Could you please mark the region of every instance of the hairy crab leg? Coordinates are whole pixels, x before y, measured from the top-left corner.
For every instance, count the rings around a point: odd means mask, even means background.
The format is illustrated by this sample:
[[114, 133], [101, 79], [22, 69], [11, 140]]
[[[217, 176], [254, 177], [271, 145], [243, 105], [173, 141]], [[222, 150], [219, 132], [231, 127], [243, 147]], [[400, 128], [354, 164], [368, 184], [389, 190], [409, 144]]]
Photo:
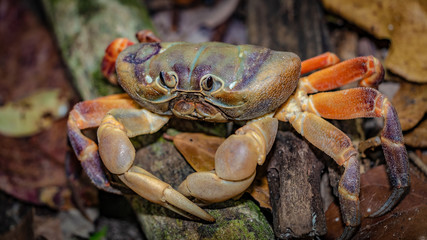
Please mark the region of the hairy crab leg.
[[175, 190], [168, 184], [160, 180], [142, 168], [133, 165], [135, 154], [135, 150], [129, 138], [139, 135], [152, 133], [156, 132], [167, 123], [170, 117], [155, 114], [145, 109], [113, 109], [104, 117], [98, 129], [98, 134], [99, 152], [102, 160], [106, 168], [121, 179], [123, 183], [129, 187], [142, 197], [152, 202], [159, 204], [184, 216], [192, 218], [188, 213], [198, 217], [207, 221], [215, 221], [213, 217]]
[[349, 137], [344, 133], [330, 123], [315, 114], [301, 111], [290, 103], [274, 116], [283, 121], [289, 121], [295, 129], [311, 143], [334, 159], [339, 165], [344, 167], [344, 172], [339, 182], [338, 191], [342, 216], [343, 220], [346, 225], [344, 232], [340, 239], [348, 239], [352, 234], [360, 223], [359, 193], [360, 191], [360, 180], [359, 163], [357, 159], [357, 151], [355, 150]]
[[81, 163], [85, 171], [91, 180], [97, 187], [106, 191], [119, 194], [121, 192], [111, 186], [101, 166], [101, 162], [98, 151], [98, 147], [96, 143], [82, 134], [81, 130], [91, 128], [98, 127], [107, 112], [114, 108], [138, 108], [138, 105], [126, 94], [119, 94], [81, 102], [75, 105], [69, 115], [68, 124], [68, 133], [69, 139], [77, 157]]
[[197, 172], [190, 175], [179, 186], [178, 191], [189, 197], [195, 197], [200, 203], [205, 204], [224, 201], [241, 195], [250, 185], [255, 177], [257, 165], [262, 165], [275, 140], [278, 125], [278, 121], [270, 116], [266, 116], [261, 118], [253, 120], [246, 125], [238, 129], [235, 134], [227, 138], [220, 146], [217, 150], [215, 156], [215, 170], [210, 172]]
[[388, 167], [390, 179], [393, 190], [391, 195], [381, 208], [371, 215], [373, 217], [383, 215], [393, 208], [400, 200], [403, 196], [410, 184], [407, 152], [403, 141], [403, 137], [401, 128], [396, 111], [388, 99], [375, 89], [361, 87], [353, 89], [339, 91], [335, 92], [319, 93], [310, 96], [307, 106], [307, 110], [317, 114], [325, 118], [336, 119], [349, 119], [365, 117], [384, 117], [384, 127], [381, 133], [381, 142]]
[[308, 59], [301, 62], [301, 74], [305, 74], [319, 69], [328, 67], [336, 64], [341, 61], [340, 60], [335, 54], [328, 52], [327, 52], [320, 55]]
[[371, 56], [366, 57], [359, 57], [341, 62], [330, 67], [318, 71], [300, 79], [299, 86], [300, 89], [308, 93], [312, 93], [334, 89], [352, 82], [360, 81], [359, 84], [365, 87], [371, 87], [376, 88], [382, 80], [384, 76], [384, 70], [379, 60]]
[[[117, 78], [115, 68], [116, 60], [119, 54], [126, 48], [134, 44], [135, 43], [126, 38], [117, 38], [111, 42], [105, 50], [105, 54], [102, 60], [101, 67], [101, 71], [104, 77], [108, 79], [111, 84], [117, 84]], [[152, 31], [148, 30], [142, 30], [135, 35], [140, 43], [147, 42], [160, 42], [160, 39], [154, 35]]]

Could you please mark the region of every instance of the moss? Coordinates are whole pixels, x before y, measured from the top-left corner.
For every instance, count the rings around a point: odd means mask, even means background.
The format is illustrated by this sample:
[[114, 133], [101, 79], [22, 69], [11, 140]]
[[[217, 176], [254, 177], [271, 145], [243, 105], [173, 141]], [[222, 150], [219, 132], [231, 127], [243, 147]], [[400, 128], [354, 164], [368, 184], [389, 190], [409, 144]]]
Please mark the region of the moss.
[[122, 93], [124, 92], [122, 88], [119, 86], [115, 86], [109, 83], [106, 78], [104, 78], [101, 72], [99, 66], [99, 69], [97, 69], [92, 72], [91, 79], [93, 81], [93, 85], [96, 90], [96, 95], [101, 96], [105, 96], [113, 94]]
[[77, 7], [78, 13], [79, 15], [84, 17], [84, 18], [88, 19], [92, 16], [97, 14], [97, 12], [103, 7], [95, 0], [91, 0], [93, 1], [77, 1]]

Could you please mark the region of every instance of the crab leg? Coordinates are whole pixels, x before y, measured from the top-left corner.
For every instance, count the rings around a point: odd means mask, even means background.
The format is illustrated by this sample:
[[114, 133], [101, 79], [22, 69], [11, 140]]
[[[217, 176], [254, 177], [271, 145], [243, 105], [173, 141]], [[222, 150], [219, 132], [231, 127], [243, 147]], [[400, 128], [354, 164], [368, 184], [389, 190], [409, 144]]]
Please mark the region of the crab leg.
[[309, 111], [313, 112], [323, 117], [333, 119], [348, 119], [364, 117], [384, 117], [384, 127], [381, 136], [381, 141], [386, 161], [389, 168], [389, 175], [393, 191], [391, 195], [381, 208], [371, 215], [372, 217], [384, 215], [397, 204], [403, 196], [410, 183], [409, 175], [407, 151], [404, 145], [402, 133], [399, 120], [396, 111], [387, 98], [375, 89], [367, 88], [358, 88], [334, 92], [322, 93], [315, 94], [310, 96], [307, 106]]
[[126, 94], [119, 94], [81, 102], [75, 105], [72, 111], [70, 112], [68, 122], [68, 134], [70, 142], [78, 158], [87, 174], [91, 180], [98, 188], [115, 193], [120, 193], [120, 191], [111, 187], [109, 182], [102, 168], [97, 146], [96, 143], [82, 134], [81, 130], [91, 128], [98, 127], [107, 112], [114, 108], [138, 108], [137, 104]]
[[343, 235], [340, 237], [345, 239], [352, 235], [356, 228], [360, 223], [359, 195], [360, 189], [360, 180], [359, 163], [357, 159], [357, 151], [355, 150], [349, 137], [337, 128], [322, 118], [312, 113], [300, 111], [291, 104], [288, 104], [284, 109], [275, 116], [280, 120], [285, 121], [289, 121], [295, 129], [311, 143], [318, 148], [327, 154], [339, 164], [344, 167], [344, 172], [339, 182], [338, 191], [343, 220], [346, 225]]
[[314, 93], [320, 91], [325, 91], [337, 88], [344, 85], [361, 80], [359, 84], [365, 87], [372, 87], [376, 88], [382, 80], [384, 75], [384, 70], [379, 60], [371, 56], [366, 57], [360, 57], [344, 61], [327, 68], [318, 71], [300, 79], [299, 88], [309, 93]]
[[178, 191], [189, 197], [194, 197], [200, 202], [205, 204], [224, 201], [241, 195], [250, 185], [254, 179], [256, 172], [256, 166], [264, 163], [266, 156], [273, 145], [277, 130], [278, 121], [270, 116], [266, 116], [250, 122], [246, 125], [238, 129], [235, 134], [227, 138], [219, 147], [215, 155], [215, 170], [210, 172], [197, 172], [190, 175], [179, 186]]
[[301, 74], [304, 74], [319, 69], [328, 67], [337, 63], [340, 61], [338, 57], [334, 54], [329, 52], [327, 52], [320, 55], [308, 59], [301, 62]]
[[159, 204], [176, 212], [186, 217], [191, 217], [188, 213], [198, 217], [207, 221], [214, 221], [214, 218], [174, 189], [168, 184], [160, 180], [148, 172], [141, 168], [133, 165], [135, 154], [135, 150], [129, 138], [139, 135], [157, 132], [163, 126], [167, 123], [170, 117], [158, 115], [144, 109], [113, 109], [104, 117], [98, 129], [98, 134], [99, 152], [102, 160], [106, 168], [111, 172], [118, 175], [121, 181], [142, 197], [152, 202]]

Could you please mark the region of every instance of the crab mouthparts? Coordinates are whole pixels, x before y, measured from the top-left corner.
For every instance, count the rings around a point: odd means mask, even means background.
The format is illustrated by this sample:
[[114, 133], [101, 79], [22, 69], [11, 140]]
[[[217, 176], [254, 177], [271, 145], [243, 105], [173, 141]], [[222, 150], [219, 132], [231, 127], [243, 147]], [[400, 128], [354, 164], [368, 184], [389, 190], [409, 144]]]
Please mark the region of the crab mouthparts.
[[226, 122], [227, 120], [222, 113], [218, 108], [198, 98], [185, 97], [176, 100], [171, 103], [171, 110], [175, 116], [182, 118], [194, 120], [200, 120], [216, 122]]

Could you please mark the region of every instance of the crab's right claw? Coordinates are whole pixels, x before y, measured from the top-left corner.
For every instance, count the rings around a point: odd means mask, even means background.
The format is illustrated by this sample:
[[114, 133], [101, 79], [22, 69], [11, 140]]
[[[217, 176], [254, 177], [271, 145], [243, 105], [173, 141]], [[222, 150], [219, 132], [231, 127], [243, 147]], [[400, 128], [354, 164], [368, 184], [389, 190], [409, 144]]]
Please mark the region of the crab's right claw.
[[212, 222], [216, 221], [213, 217], [173, 188], [168, 184], [162, 181], [147, 171], [137, 166], [134, 166], [119, 177], [124, 183], [139, 195], [152, 202], [163, 206], [187, 218], [194, 219], [193, 215], [206, 221]]

